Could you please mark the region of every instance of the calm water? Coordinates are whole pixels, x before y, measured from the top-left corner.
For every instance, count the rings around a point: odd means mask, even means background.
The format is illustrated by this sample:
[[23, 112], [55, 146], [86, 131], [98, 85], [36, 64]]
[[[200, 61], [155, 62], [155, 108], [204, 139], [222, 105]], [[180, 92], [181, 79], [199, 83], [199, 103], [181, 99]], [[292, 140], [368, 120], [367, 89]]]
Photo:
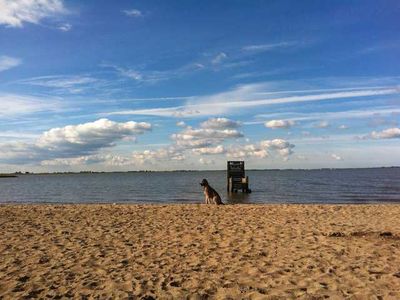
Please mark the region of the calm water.
[[222, 171], [184, 172], [126, 173], [86, 174], [61, 175], [23, 175], [16, 178], [0, 178], [0, 203], [114, 203], [199, 203], [203, 201], [203, 194], [199, 183], [203, 178], [207, 178], [212, 186], [221, 194], [224, 202], [235, 203], [357, 203], [400, 202], [400, 168], [388, 168], [384, 169], [354, 169], [332, 170], [317, 170], [247, 171], [250, 181], [250, 187], [253, 192], [249, 195], [238, 194], [229, 196], [226, 192], [226, 173]]

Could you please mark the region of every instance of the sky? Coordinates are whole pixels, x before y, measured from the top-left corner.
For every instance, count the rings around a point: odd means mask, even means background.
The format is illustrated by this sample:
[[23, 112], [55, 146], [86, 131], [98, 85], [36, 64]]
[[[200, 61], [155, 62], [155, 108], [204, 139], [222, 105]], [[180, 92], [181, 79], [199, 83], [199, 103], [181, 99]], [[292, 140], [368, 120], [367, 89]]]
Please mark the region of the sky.
[[0, 0], [0, 172], [102, 171], [206, 169], [226, 169], [226, 160], [245, 160], [247, 168], [342, 168], [396, 166], [400, 165], [400, 7], [400, 1], [234, 1], [205, 1], [64, 0]]

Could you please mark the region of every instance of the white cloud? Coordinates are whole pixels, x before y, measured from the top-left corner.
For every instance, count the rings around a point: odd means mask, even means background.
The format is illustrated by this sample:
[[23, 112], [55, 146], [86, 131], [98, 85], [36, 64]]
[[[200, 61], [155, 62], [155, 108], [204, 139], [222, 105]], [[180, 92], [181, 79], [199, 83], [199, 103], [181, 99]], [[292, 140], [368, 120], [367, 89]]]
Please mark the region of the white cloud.
[[183, 121], [178, 121], [176, 124], [176, 126], [181, 127], [186, 127], [186, 123]]
[[236, 128], [240, 126], [240, 123], [236, 121], [225, 118], [211, 118], [206, 121], [203, 122], [199, 125], [203, 128], [210, 129], [225, 129]]
[[387, 139], [400, 138], [400, 128], [393, 127], [395, 128], [391, 128], [380, 131], [381, 132], [374, 131], [368, 136], [366, 137], [369, 137], [373, 139]]
[[221, 142], [227, 139], [238, 138], [243, 137], [242, 133], [234, 129], [225, 129], [221, 130], [213, 129], [206, 129], [202, 128], [198, 129], [194, 129], [189, 127], [178, 133], [171, 136], [178, 146], [186, 148], [204, 148]]
[[143, 75], [141, 72], [131, 69], [127, 69], [119, 67], [116, 67], [116, 69], [119, 73], [122, 76], [127, 77], [136, 81], [142, 81], [143, 79]]
[[212, 95], [197, 97], [193, 97], [189, 98], [186, 104], [181, 106], [145, 109], [133, 110], [129, 110], [110, 112], [109, 115], [150, 115], [176, 117], [186, 117], [215, 115], [222, 114], [227, 111], [224, 104], [225, 102], [228, 104], [232, 101], [245, 98], [251, 95], [255, 96], [255, 92], [260, 90], [265, 85], [257, 84], [240, 85], [233, 90]]
[[161, 71], [153, 70], [145, 70], [127, 67], [123, 67], [112, 64], [104, 63], [100, 65], [106, 68], [110, 68], [116, 71], [118, 75], [131, 79], [135, 81], [139, 84], [154, 84], [163, 81], [181, 77], [185, 75], [203, 69], [197, 64], [187, 64], [182, 66], [175, 69], [165, 70]]
[[251, 158], [249, 157], [264, 158], [269, 157], [271, 153], [275, 153], [282, 157], [285, 161], [293, 152], [294, 145], [287, 141], [282, 139], [274, 139], [272, 140], [263, 140], [256, 144], [250, 144], [244, 145], [234, 146], [229, 149], [226, 156], [236, 158]]
[[265, 127], [274, 129], [279, 128], [289, 128], [295, 124], [295, 122], [291, 120], [271, 120], [264, 123]]
[[106, 155], [99, 154], [95, 154], [97, 155], [92, 155], [76, 157], [72, 158], [58, 158], [50, 160], [45, 160], [40, 163], [40, 165], [45, 166], [77, 166], [93, 164], [100, 163], [111, 166], [123, 166], [127, 165], [132, 164], [132, 161], [125, 157], [117, 155], [105, 154]]
[[134, 162], [142, 164], [146, 163], [150, 163], [153, 164], [161, 160], [171, 161], [180, 161], [185, 160], [185, 158], [184, 154], [180, 150], [173, 147], [168, 147], [166, 148], [161, 148], [157, 150], [145, 150], [141, 152], [133, 152], [132, 154], [132, 158]]
[[215, 161], [211, 159], [201, 158], [200, 157], [199, 162], [203, 165], [214, 165], [215, 163]]
[[35, 97], [22, 95], [10, 94], [0, 94], [0, 117], [10, 117], [20, 115], [30, 114], [40, 112], [52, 111], [56, 111], [61, 106], [59, 102], [52, 99], [45, 100]]
[[153, 84], [160, 81], [167, 80], [176, 76], [179, 76], [179, 70], [161, 71], [140, 71], [136, 69], [126, 67], [122, 67], [117, 65], [111, 64], [101, 64], [101, 66], [106, 68], [110, 68], [116, 71], [119, 76], [124, 77], [133, 80], [138, 83], [144, 83]]
[[7, 130], [9, 131], [0, 131], [0, 141], [1, 139], [9, 141], [10, 140], [30, 140], [34, 139], [38, 137], [38, 134], [27, 132], [15, 131], [11, 131]]
[[73, 88], [93, 83], [98, 81], [98, 79], [89, 76], [81, 75], [55, 75], [53, 76], [43, 76], [26, 79], [18, 81], [20, 83], [39, 86], [55, 88], [62, 88], [66, 89]]
[[24, 79], [16, 81], [16, 83], [35, 86], [44, 87], [54, 89], [52, 93], [56, 92], [60, 94], [68, 93], [73, 94], [78, 94], [86, 91], [92, 89], [98, 88], [104, 85], [105, 83], [104, 81], [87, 75], [51, 75], [49, 76], [43, 76]]
[[77, 125], [69, 125], [64, 127], [51, 129], [45, 132], [32, 144], [24, 143], [11, 143], [1, 145], [4, 150], [0, 156], [0, 160], [20, 162], [30, 161], [34, 162], [48, 160], [71, 158], [94, 155], [100, 150], [114, 146], [116, 142], [123, 140], [134, 140], [135, 136], [151, 130], [151, 124], [143, 122], [140, 123], [131, 121], [123, 123], [114, 122], [107, 119], [100, 119], [96, 121]]
[[[362, 97], [384, 95], [396, 94], [400, 93], [400, 90], [396, 88], [387, 88], [389, 89], [370, 90], [356, 91], [346, 92], [328, 93], [309, 95], [294, 96], [286, 97], [271, 99], [255, 100], [245, 101], [234, 101], [229, 103], [233, 109], [234, 108], [252, 107], [264, 105], [291, 103], [305, 102], [327, 100]], [[228, 106], [228, 103], [225, 105]]]
[[234, 90], [209, 96], [193, 98], [182, 110], [197, 110], [200, 115], [209, 115], [222, 114], [237, 110], [241, 108], [247, 108], [280, 104], [297, 103], [305, 102], [322, 101], [347, 98], [354, 98], [372, 96], [398, 94], [400, 93], [400, 89], [396, 88], [389, 88], [362, 90], [350, 91], [344, 91], [329, 93], [303, 95], [264, 99], [256, 99], [258, 92], [266, 88], [266, 84], [252, 84], [239, 86]]
[[13, 68], [21, 64], [21, 60], [20, 59], [8, 56], [0, 56], [0, 72]]
[[207, 147], [191, 149], [194, 154], [203, 155], [209, 155], [222, 154], [226, 152], [225, 148], [221, 145], [217, 145], [216, 147]]
[[184, 106], [176, 106], [178, 107], [156, 108], [143, 109], [131, 110], [115, 111], [113, 112], [105, 113], [105, 115], [149, 115], [153, 116], [172, 117], [180, 118], [182, 117], [195, 116], [199, 114], [201, 112], [197, 111], [186, 110]]
[[332, 159], [337, 160], [343, 160], [342, 157], [336, 154], [332, 154], [331, 157]]
[[66, 12], [63, 1], [59, 0], [0, 0], [0, 24], [3, 24], [9, 27], [22, 27], [24, 22], [36, 24], [40, 23], [41, 19], [52, 17]]
[[[289, 118], [295, 121], [309, 121], [321, 119], [328, 120], [348, 119], [352, 119], [365, 118], [371, 117], [374, 119], [370, 122], [372, 126], [381, 125], [392, 123], [382, 116], [395, 116], [400, 114], [400, 109], [396, 107], [392, 106], [385, 106], [383, 107], [372, 107], [367, 109], [357, 110], [351, 110], [335, 112], [302, 113], [293, 113], [289, 112], [273, 114], [259, 114], [254, 117], [257, 118], [263, 118], [280, 117]], [[254, 122], [246, 122], [243, 124], [260, 124], [264, 121], [256, 121]], [[339, 129], [347, 129], [342, 127], [348, 125], [342, 125]]]
[[330, 125], [328, 121], [323, 121], [325, 120], [321, 121], [313, 126], [316, 128], [328, 128]]
[[383, 88], [344, 91], [302, 95], [290, 96], [276, 98], [258, 99], [259, 93], [268, 88], [268, 84], [249, 84], [239, 86], [232, 90], [207, 96], [195, 97], [190, 98], [185, 105], [165, 108], [157, 108], [134, 110], [117, 111], [109, 113], [111, 115], [123, 114], [130, 115], [151, 115], [175, 117], [208, 116], [226, 114], [232, 112], [236, 112], [240, 109], [282, 104], [321, 101], [331, 101], [337, 99], [346, 99], [375, 96], [391, 95], [400, 94], [400, 89], [387, 87]]
[[213, 65], [217, 65], [222, 63], [223, 61], [227, 59], [227, 57], [228, 57], [226, 53], [222, 52], [219, 53], [213, 58], [211, 62]]
[[54, 149], [61, 148], [59, 149], [74, 147], [83, 148], [88, 147], [90, 152], [92, 148], [96, 149], [100, 148], [112, 146], [114, 141], [129, 138], [136, 134], [142, 134], [147, 131], [151, 130], [151, 124], [143, 122], [138, 123], [133, 121], [122, 123], [113, 122], [107, 119], [100, 119], [96, 121], [77, 125], [70, 125], [60, 128], [54, 128], [48, 131], [44, 132], [37, 142], [37, 145], [42, 148]]
[[265, 158], [269, 156], [269, 154], [267, 150], [259, 146], [260, 145], [248, 144], [250, 145], [231, 147], [228, 151], [227, 155], [228, 157], [245, 159], [246, 158], [254, 157], [259, 158]]
[[343, 125], [338, 126], [338, 129], [340, 129], [344, 130], [350, 128], [346, 125], [342, 124]]
[[123, 10], [123, 13], [128, 16], [131, 17], [142, 17], [143, 15], [143, 14], [140, 10], [136, 9], [131, 9], [127, 10]]
[[226, 153], [226, 149], [221, 143], [230, 139], [235, 139], [243, 137], [243, 134], [234, 128], [240, 125], [239, 123], [233, 120], [222, 118], [212, 118], [205, 121], [200, 124], [201, 128], [193, 128], [189, 126], [177, 133], [171, 135], [171, 139], [175, 142], [175, 147], [184, 151], [190, 149], [192, 149], [191, 153], [198, 155], [213, 155]]
[[251, 45], [245, 46], [242, 49], [242, 50], [248, 52], [262, 52], [271, 51], [276, 49], [289, 47], [298, 45], [300, 43], [293, 41], [291, 42], [285, 42], [266, 44]]
[[302, 155], [298, 155], [295, 157], [299, 160], [308, 160], [308, 158], [306, 156]]
[[58, 26], [59, 31], [60, 30], [66, 32], [70, 31], [72, 29], [72, 25], [68, 23], [65, 23]]

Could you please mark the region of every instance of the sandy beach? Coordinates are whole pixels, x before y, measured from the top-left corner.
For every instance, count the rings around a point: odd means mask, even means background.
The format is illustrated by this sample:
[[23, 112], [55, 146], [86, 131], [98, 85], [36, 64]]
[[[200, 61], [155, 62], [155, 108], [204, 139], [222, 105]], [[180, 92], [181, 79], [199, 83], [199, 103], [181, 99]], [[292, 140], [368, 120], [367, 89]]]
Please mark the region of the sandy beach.
[[38, 298], [49, 299], [73, 298], [86, 299], [108, 299], [112, 298], [135, 299], [313, 299], [400, 299], [400, 205], [238, 205], [212, 206], [194, 205], [0, 205], [0, 299]]

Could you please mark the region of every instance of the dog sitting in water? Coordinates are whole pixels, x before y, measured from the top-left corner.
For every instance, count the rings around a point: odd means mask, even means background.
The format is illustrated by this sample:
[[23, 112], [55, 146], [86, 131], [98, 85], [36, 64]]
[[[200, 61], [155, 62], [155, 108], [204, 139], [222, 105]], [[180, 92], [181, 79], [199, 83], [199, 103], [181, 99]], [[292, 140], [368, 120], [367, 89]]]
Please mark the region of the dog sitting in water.
[[221, 198], [217, 192], [209, 185], [207, 180], [205, 179], [204, 178], [200, 184], [204, 189], [205, 201], [206, 204], [210, 204], [223, 205]]

